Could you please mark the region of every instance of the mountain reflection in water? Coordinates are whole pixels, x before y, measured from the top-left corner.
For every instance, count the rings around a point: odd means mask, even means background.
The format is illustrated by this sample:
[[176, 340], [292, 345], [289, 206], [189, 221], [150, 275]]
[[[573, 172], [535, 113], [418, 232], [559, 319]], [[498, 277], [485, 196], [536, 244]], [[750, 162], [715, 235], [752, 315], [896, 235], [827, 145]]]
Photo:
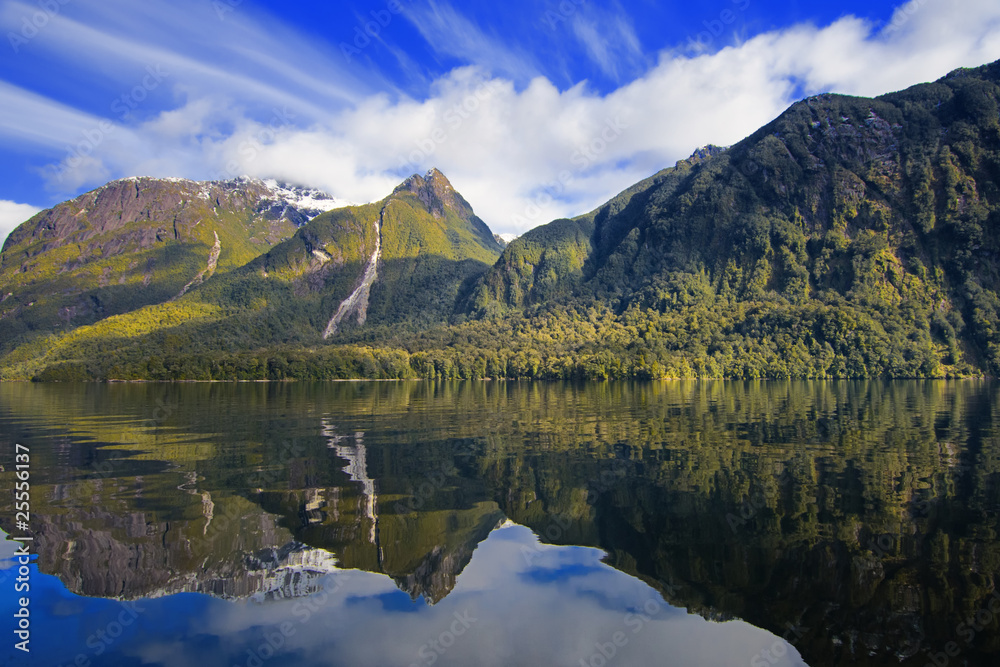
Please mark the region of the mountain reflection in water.
[[[614, 383], [554, 384], [408, 382], [247, 385], [0, 385], [0, 455], [11, 462], [15, 441], [31, 446], [34, 550], [38, 556], [32, 591], [37, 637], [61, 637], [61, 645], [38, 641], [32, 664], [70, 664], [79, 654], [96, 664], [593, 665], [857, 665], [992, 664], [1000, 653], [998, 621], [989, 611], [1000, 562], [998, 527], [1000, 453], [993, 420], [1000, 406], [995, 384], [983, 382]], [[11, 532], [12, 497], [0, 498], [0, 526]], [[0, 612], [8, 618], [16, 603], [5, 589]], [[0, 486], [14, 488], [9, 465]]]

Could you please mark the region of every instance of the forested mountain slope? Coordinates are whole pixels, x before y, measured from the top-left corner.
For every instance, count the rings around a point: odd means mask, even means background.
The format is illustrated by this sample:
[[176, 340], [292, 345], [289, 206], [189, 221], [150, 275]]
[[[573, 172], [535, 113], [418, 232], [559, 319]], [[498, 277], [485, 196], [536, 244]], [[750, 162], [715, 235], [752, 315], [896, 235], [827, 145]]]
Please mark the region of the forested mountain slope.
[[727, 151], [705, 150], [623, 193], [591, 214], [538, 228], [511, 243], [469, 301], [468, 311], [481, 317], [602, 307], [643, 332], [629, 332], [624, 355], [687, 360], [689, 370], [716, 375], [845, 375], [932, 375], [944, 372], [996, 373], [1000, 368], [1000, 331], [997, 326], [1000, 276], [1000, 127], [998, 113], [1000, 66], [995, 65], [954, 72], [940, 81], [873, 99], [824, 95], [800, 101], [771, 123]]

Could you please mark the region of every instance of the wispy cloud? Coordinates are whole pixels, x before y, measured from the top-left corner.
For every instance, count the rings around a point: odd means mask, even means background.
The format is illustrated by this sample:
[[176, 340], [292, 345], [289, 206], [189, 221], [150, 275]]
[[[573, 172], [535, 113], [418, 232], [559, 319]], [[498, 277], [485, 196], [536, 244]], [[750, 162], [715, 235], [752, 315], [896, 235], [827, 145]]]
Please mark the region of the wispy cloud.
[[[272, 22], [258, 23], [242, 12], [221, 21], [209, 3], [182, 0], [172, 3], [157, 1], [136, 4], [120, 0], [66, 6], [65, 13], [55, 16], [29, 47], [59, 61], [65, 70], [45, 72], [48, 81], [69, 80], [82, 73], [98, 89], [116, 93], [123, 87], [132, 87], [148, 66], [160, 66], [177, 78], [190, 94], [229, 93], [260, 100], [262, 104], [290, 103], [319, 115], [329, 106], [354, 103], [378, 89], [340, 67], [330, 51], [311, 45], [309, 40]], [[12, 1], [0, 13], [0, 26], [9, 30], [32, 6]]]
[[48, 148], [58, 148], [77, 139], [80, 132], [95, 125], [100, 118], [17, 86], [0, 81], [0, 135], [5, 143]]
[[608, 78], [620, 83], [625, 75], [632, 76], [642, 71], [644, 58], [640, 43], [628, 14], [620, 6], [612, 11], [599, 8], [592, 5], [582, 5], [580, 11], [571, 15], [571, 25], [574, 34], [584, 47], [586, 52], [590, 58]]
[[496, 75], [511, 78], [517, 81], [524, 81], [540, 74], [541, 69], [534, 56], [509, 44], [497, 35], [485, 30], [444, 0], [427, 0], [423, 2], [414, 2], [407, 10], [405, 14], [428, 44], [440, 55], [456, 58], [468, 64], [474, 64]]

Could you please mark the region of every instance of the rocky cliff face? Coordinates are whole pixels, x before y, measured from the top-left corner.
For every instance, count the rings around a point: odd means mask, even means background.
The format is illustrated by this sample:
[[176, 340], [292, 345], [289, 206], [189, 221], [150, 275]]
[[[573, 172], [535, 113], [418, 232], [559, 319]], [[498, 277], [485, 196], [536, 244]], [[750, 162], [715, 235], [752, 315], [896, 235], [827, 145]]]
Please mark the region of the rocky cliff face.
[[[431, 604], [448, 596], [479, 544], [506, 519], [493, 505], [449, 512], [443, 526], [435, 516], [397, 517], [368, 516], [374, 506], [365, 495], [355, 496], [341, 488], [310, 489], [268, 496], [280, 499], [283, 515], [275, 515], [242, 498], [204, 491], [173, 494], [176, 508], [145, 511], [114, 499], [127, 488], [113, 478], [90, 485], [95, 503], [79, 502], [81, 489], [73, 485], [56, 485], [51, 495], [71, 501], [63, 513], [48, 507], [39, 515], [35, 535], [40, 570], [58, 576], [71, 592], [81, 595], [131, 600], [194, 592], [226, 599], [277, 599], [306, 596], [319, 591], [324, 577], [341, 569], [359, 569], [386, 574], [414, 599], [422, 596]], [[293, 532], [286, 528], [304, 517], [306, 525]], [[377, 526], [389, 542], [380, 542]]]
[[[214, 502], [207, 491], [194, 499], [193, 509], [201, 512], [187, 520], [171, 520], [154, 512], [109, 510], [104, 503], [71, 507], [67, 513], [40, 514], [36, 536], [41, 570], [59, 576], [70, 590], [81, 595], [123, 599], [158, 597], [185, 592], [203, 593], [227, 599], [267, 599], [297, 597], [318, 591], [322, 577], [338, 569], [336, 558], [329, 552], [300, 544], [268, 514], [242, 499], [230, 497]], [[114, 491], [115, 479], [102, 484], [100, 493]], [[73, 494], [72, 487], [61, 490]]]
[[[257, 179], [239, 178], [234, 180], [199, 182], [183, 179], [159, 179], [139, 177], [117, 180], [40, 213], [12, 232], [4, 245], [4, 250], [25, 247], [25, 255], [30, 257], [67, 243], [80, 243], [83, 257], [98, 251], [103, 258], [112, 255], [133, 243], [140, 248], [146, 248], [158, 241], [198, 237], [193, 231], [202, 222], [225, 213], [249, 214], [253, 220], [270, 224], [260, 239], [273, 243], [287, 236], [287, 223], [298, 227], [325, 211], [347, 204], [324, 193]], [[93, 244], [89, 242], [110, 234], [115, 236]], [[131, 227], [127, 234], [113, 234]]]
[[393, 193], [409, 192], [415, 194], [418, 198], [435, 217], [441, 217], [446, 207], [451, 208], [469, 217], [473, 215], [471, 206], [459, 193], [455, 191], [448, 179], [437, 169], [432, 169], [423, 176], [415, 174], [408, 178], [401, 184], [395, 188]]

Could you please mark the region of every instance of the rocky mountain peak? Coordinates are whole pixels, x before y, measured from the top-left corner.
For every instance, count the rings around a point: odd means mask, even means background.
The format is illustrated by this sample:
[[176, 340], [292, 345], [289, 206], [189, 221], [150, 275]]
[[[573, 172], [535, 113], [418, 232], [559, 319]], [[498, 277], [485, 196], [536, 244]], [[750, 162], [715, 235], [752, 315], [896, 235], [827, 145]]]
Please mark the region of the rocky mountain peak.
[[419, 199], [436, 218], [443, 215], [445, 208], [451, 208], [464, 217], [472, 216], [472, 208], [461, 195], [457, 192], [444, 174], [436, 168], [432, 168], [424, 175], [414, 174], [394, 189], [393, 194], [409, 192], [416, 195]]
[[707, 145], [697, 149], [693, 152], [689, 159], [693, 160], [698, 159], [703, 160], [723, 153], [727, 151], [728, 147], [717, 146], [713, 144]]

